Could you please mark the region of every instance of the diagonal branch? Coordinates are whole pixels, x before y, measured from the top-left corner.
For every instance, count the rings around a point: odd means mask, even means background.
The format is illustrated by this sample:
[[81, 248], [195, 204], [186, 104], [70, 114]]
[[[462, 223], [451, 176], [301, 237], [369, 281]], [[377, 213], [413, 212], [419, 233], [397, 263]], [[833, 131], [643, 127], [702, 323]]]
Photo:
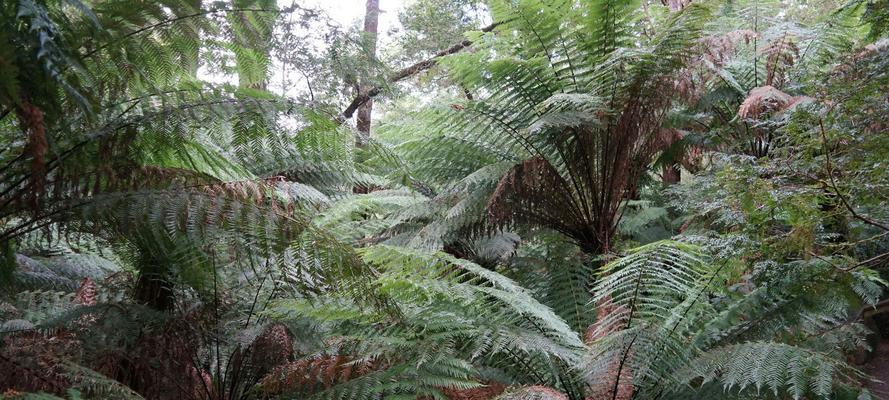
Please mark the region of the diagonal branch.
[[[441, 58], [457, 53], [472, 45], [472, 41], [467, 39], [448, 48], [438, 52], [430, 58], [420, 61], [396, 72], [388, 77], [387, 83], [395, 83], [418, 73], [434, 67]], [[357, 109], [371, 99], [379, 94], [383, 88], [379, 86], [376, 86], [364, 93], [359, 93], [343, 111], [338, 118], [340, 123], [351, 118]], [[481, 32], [490, 32], [505, 22], [495, 22], [481, 29]]]
[[846, 198], [842, 193], [837, 184], [833, 173], [833, 169], [830, 156], [830, 149], [828, 145], [828, 141], [823, 123], [823, 119], [819, 119], [819, 124], [823, 147], [826, 159], [826, 171], [828, 175], [830, 185], [837, 196], [846, 209], [849, 211], [852, 217], [864, 223], [878, 228], [889, 233], [889, 226], [876, 221], [861, 215], [849, 204]]

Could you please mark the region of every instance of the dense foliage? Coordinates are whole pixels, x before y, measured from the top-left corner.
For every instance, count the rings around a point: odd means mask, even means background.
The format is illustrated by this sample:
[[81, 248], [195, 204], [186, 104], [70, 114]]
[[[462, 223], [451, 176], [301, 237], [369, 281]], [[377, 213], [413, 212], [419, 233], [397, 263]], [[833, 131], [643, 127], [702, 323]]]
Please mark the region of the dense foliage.
[[[885, 0], [809, 1], [416, 0], [398, 14], [402, 29], [376, 53], [362, 32], [337, 26], [321, 10], [269, 1], [10, 0], [0, 4], [0, 388], [0, 398], [51, 399], [572, 399], [881, 399], [866, 362], [889, 335], [883, 291], [889, 265], [889, 4]], [[383, 106], [367, 142], [346, 119], [375, 95]]]

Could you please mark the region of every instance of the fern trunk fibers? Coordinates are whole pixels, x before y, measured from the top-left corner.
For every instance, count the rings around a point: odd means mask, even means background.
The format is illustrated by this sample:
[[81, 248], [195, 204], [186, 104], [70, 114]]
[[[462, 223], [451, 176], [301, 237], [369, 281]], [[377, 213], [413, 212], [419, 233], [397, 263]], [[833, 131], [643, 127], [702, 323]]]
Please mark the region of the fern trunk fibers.
[[41, 194], [43, 193], [46, 180], [46, 155], [48, 148], [43, 110], [22, 97], [21, 104], [17, 111], [21, 125], [28, 135], [28, 141], [27, 150], [31, 159], [31, 174], [27, 200], [35, 215], [39, 214]]
[[[375, 58], [376, 52], [379, 11], [379, 0], [367, 0], [366, 5], [366, 11], [364, 23], [364, 32], [367, 39], [368, 53], [371, 58]], [[372, 110], [373, 108], [373, 99], [368, 99], [358, 110], [356, 119], [356, 123], [359, 134], [358, 144], [362, 145], [366, 143], [370, 136]], [[360, 95], [368, 92], [373, 88], [365, 82], [359, 86]]]
[[662, 180], [664, 184], [669, 185], [673, 184], [680, 183], [681, 177], [681, 172], [678, 166], [674, 165], [664, 166], [662, 170]]
[[142, 268], [135, 286], [134, 297], [136, 303], [144, 305], [157, 310], [172, 310], [174, 303], [173, 285], [163, 267], [156, 265], [142, 266]]
[[16, 267], [17, 269], [15, 250], [15, 244], [10, 240], [0, 241], [0, 288], [8, 287], [14, 283], [14, 274]]

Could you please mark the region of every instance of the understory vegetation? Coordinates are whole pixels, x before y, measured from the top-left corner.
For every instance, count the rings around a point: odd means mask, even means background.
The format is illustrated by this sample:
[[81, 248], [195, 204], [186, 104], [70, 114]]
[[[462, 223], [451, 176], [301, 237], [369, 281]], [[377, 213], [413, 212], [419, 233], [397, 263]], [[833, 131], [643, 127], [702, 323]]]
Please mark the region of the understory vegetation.
[[368, 0], [364, 28], [338, 26], [323, 8], [272, 0], [5, 0], [0, 9], [0, 399], [489, 399], [516, 400], [742, 399], [888, 399], [869, 363], [889, 335], [886, 295], [889, 249], [889, 5], [886, 0], [413, 0], [397, 11], [398, 26], [378, 42], [378, 0]]

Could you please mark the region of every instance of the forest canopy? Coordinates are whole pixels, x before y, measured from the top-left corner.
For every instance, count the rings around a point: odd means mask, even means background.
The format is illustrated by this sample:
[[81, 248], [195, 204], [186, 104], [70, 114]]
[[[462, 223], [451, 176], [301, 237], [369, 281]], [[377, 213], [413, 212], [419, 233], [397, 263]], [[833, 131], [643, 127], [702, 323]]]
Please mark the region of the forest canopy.
[[[378, 0], [319, 3], [267, 0], [3, 0], [0, 14], [0, 399], [441, 399], [446, 400], [889, 399], [889, 56], [889, 0], [411, 0], [385, 11]], [[336, 9], [363, 6], [362, 20], [350, 25], [336, 22]]]

